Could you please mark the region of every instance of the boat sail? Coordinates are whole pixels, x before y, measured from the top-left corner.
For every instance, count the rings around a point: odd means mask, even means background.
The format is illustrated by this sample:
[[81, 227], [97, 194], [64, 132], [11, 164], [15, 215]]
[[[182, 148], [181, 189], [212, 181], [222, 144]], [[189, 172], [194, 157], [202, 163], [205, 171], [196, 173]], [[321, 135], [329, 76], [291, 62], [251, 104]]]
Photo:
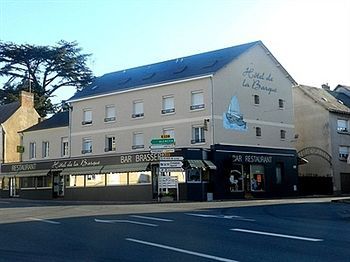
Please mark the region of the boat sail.
[[247, 125], [245, 121], [243, 120], [243, 116], [240, 112], [240, 109], [238, 100], [237, 96], [233, 96], [229, 105], [228, 110], [228, 111], [223, 113], [223, 125], [225, 129], [232, 129], [242, 131], [246, 131], [247, 129]]

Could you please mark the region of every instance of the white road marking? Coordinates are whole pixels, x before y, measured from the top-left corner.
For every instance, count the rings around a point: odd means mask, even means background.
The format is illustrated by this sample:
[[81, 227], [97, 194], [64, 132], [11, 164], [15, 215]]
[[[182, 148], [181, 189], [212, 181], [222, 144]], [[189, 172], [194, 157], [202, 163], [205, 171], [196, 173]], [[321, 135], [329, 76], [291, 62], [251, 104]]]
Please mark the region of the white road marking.
[[141, 225], [155, 227], [159, 226], [158, 225], [154, 224], [139, 222], [130, 220], [107, 220], [95, 219], [95, 222], [102, 223], [127, 223]]
[[167, 222], [173, 222], [174, 220], [167, 219], [154, 217], [143, 216], [135, 215], [130, 215], [130, 217], [145, 219], [158, 221]]
[[187, 215], [200, 217], [209, 218], [215, 218], [232, 219], [246, 221], [248, 221], [253, 222], [257, 220], [241, 217], [242, 216], [229, 215], [231, 216], [225, 215], [214, 215], [206, 214], [190, 213], [184, 213]]
[[230, 230], [240, 232], [256, 234], [271, 236], [286, 238], [301, 240], [308, 241], [316, 242], [323, 241], [323, 239], [319, 239], [313, 238], [303, 237], [291, 235], [287, 235], [274, 233], [264, 232], [251, 230], [235, 228], [234, 229], [230, 229]]
[[28, 217], [27, 219], [35, 221], [36, 221], [52, 224], [61, 224], [61, 223], [56, 221], [44, 219], [32, 217]]
[[10, 202], [2, 201], [0, 201], [0, 204], [10, 204]]
[[196, 252], [178, 248], [173, 247], [156, 243], [139, 240], [130, 238], [126, 238], [127, 241], [129, 241], [145, 245], [161, 248], [177, 252], [191, 255], [201, 257], [210, 259], [218, 261], [229, 262], [239, 262], [236, 260], [234, 260], [221, 257], [214, 256], [202, 253]]

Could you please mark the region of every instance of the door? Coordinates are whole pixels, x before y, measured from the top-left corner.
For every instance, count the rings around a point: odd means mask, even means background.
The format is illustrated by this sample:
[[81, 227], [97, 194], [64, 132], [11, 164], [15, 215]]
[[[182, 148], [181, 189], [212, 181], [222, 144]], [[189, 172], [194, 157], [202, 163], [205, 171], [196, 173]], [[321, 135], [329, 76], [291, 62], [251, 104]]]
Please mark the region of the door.
[[10, 197], [14, 197], [18, 196], [19, 186], [19, 178], [13, 177], [11, 177], [9, 183], [9, 195]]
[[59, 197], [63, 197], [64, 195], [64, 186], [65, 188], [64, 180], [64, 176], [59, 173], [55, 173], [57, 174], [53, 174], [53, 197], [55, 198]]

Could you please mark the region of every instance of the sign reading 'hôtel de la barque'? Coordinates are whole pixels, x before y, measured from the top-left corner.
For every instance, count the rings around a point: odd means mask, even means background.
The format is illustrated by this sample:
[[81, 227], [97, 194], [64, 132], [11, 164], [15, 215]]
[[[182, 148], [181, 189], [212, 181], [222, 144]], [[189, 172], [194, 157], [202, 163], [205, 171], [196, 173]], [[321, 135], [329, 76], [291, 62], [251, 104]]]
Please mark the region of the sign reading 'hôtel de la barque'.
[[135, 163], [146, 162], [154, 162], [159, 161], [163, 154], [155, 154], [147, 152], [142, 153], [134, 154], [127, 154], [111, 156], [107, 156], [86, 158], [63, 159], [48, 161], [27, 162], [8, 164], [3, 164], [1, 167], [1, 173], [10, 172], [15, 172], [30, 171], [47, 169], [54, 170], [60, 170], [68, 168], [76, 168], [80, 167], [82, 168], [95, 166], [114, 165], [119, 165]]

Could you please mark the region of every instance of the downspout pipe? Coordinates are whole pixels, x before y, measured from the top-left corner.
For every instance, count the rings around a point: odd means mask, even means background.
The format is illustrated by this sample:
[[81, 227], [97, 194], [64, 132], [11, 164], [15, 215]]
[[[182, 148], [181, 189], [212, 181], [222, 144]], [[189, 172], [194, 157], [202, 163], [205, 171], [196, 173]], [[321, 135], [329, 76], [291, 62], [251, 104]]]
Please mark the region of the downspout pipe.
[[213, 75], [210, 76], [211, 88], [211, 99], [210, 103], [211, 117], [211, 145], [214, 146], [215, 144], [215, 129], [214, 108], [214, 88], [213, 79]]

